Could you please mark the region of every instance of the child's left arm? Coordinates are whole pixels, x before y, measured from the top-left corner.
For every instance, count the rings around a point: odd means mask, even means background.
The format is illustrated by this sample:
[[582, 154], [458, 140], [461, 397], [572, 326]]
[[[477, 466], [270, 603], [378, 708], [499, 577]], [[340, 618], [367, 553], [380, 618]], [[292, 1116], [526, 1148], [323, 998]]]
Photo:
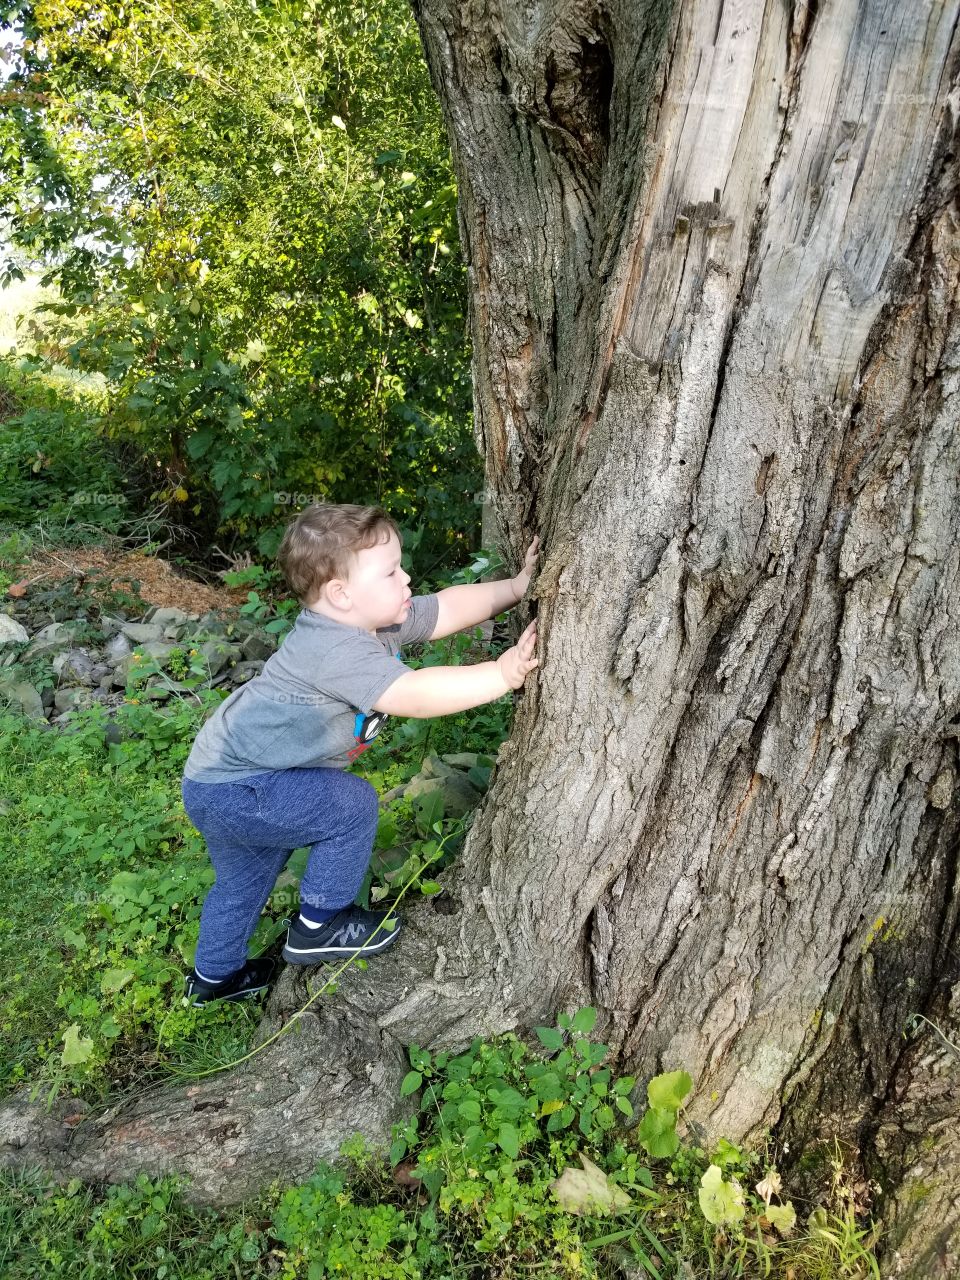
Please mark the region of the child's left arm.
[[448, 587], [437, 593], [439, 608], [437, 623], [430, 640], [439, 639], [479, 624], [498, 615], [518, 603], [525, 593], [535, 568], [539, 549], [539, 536], [535, 535], [527, 550], [522, 570], [512, 579]]

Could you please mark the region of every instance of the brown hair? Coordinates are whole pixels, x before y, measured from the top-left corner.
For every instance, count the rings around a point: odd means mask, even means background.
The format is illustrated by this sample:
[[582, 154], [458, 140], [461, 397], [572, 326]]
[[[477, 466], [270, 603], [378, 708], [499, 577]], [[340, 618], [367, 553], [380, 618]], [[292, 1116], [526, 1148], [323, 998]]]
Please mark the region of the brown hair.
[[288, 584], [302, 605], [316, 599], [325, 583], [335, 578], [346, 579], [353, 568], [356, 555], [359, 551], [389, 539], [390, 528], [402, 539], [399, 527], [382, 507], [350, 504], [313, 503], [298, 514], [286, 527], [276, 558]]

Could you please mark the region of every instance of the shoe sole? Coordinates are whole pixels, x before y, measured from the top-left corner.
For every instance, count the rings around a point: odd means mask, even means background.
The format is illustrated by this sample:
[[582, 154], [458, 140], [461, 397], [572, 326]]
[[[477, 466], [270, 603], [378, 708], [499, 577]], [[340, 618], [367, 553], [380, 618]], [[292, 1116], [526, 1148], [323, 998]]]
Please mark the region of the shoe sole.
[[201, 1000], [193, 999], [188, 1000], [188, 1007], [201, 1007], [207, 1004], [218, 1002], [236, 1001], [250, 998], [269, 989], [270, 983], [266, 984], [240, 992], [230, 993], [221, 996], [213, 995]]
[[285, 961], [296, 964], [309, 964], [313, 959], [359, 957], [381, 952], [394, 943], [399, 935], [399, 927], [394, 933], [385, 936], [381, 942], [359, 947], [325, 946], [303, 947], [293, 947], [288, 943], [283, 947], [282, 954]]

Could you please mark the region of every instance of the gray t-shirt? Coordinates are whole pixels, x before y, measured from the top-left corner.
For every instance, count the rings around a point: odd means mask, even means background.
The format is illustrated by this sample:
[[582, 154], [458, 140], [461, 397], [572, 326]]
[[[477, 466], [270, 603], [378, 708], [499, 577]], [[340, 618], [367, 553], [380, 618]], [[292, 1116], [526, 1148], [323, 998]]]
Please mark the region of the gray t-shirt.
[[372, 705], [399, 676], [411, 670], [400, 658], [400, 645], [429, 639], [435, 629], [439, 610], [437, 593], [413, 597], [407, 617], [401, 622], [372, 633], [360, 627], [346, 625], [304, 608], [276, 652], [266, 661], [261, 673], [231, 693], [201, 727], [185, 765], [185, 776], [196, 782], [233, 782], [263, 771], [316, 767], [347, 768], [372, 741], [387, 718], [384, 713], [372, 712]]

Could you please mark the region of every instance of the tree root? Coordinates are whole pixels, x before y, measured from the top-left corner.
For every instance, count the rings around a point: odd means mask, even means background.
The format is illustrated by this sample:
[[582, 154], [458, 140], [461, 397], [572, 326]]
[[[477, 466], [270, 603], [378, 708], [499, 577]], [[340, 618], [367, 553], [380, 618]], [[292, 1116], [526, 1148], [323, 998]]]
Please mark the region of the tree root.
[[[341, 1143], [359, 1132], [377, 1150], [388, 1145], [391, 1125], [413, 1111], [413, 1100], [400, 1097], [400, 1085], [409, 1067], [405, 1046], [464, 1048], [476, 1034], [492, 1035], [512, 1024], [506, 1015], [496, 1016], [490, 983], [495, 965], [481, 971], [461, 962], [449, 973], [448, 951], [456, 955], [455, 918], [425, 899], [411, 904], [400, 940], [386, 954], [371, 959], [367, 971], [349, 967], [337, 979], [337, 991], [309, 999], [338, 966], [286, 967], [268, 998], [255, 1042], [265, 1046], [246, 1060], [182, 1085], [161, 1083], [101, 1110], [76, 1098], [58, 1098], [49, 1111], [24, 1089], [0, 1106], [0, 1168], [38, 1168], [62, 1182], [74, 1177], [93, 1183], [127, 1181], [143, 1171], [152, 1177], [175, 1173], [190, 1179], [184, 1198], [198, 1205], [229, 1205], [256, 1194], [276, 1179], [283, 1184], [308, 1178], [318, 1160], [336, 1161]], [[290, 1027], [269, 1044], [263, 1044], [284, 1027]]]
[[883, 1113], [874, 1140], [874, 1151], [891, 1188], [884, 1211], [885, 1226], [883, 1275], [908, 1280], [947, 1280], [960, 1274], [960, 1050], [960, 984], [955, 985], [947, 1011], [934, 1027], [926, 1026], [909, 1053]]

